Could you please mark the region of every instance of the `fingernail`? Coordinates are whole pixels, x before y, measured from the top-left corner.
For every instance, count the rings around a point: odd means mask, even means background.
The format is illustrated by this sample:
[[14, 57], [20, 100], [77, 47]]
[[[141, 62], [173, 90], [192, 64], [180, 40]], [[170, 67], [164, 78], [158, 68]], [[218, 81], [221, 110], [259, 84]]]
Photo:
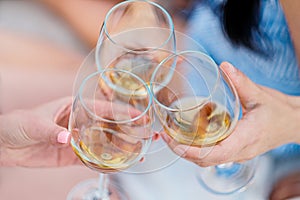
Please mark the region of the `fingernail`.
[[163, 139], [166, 143], [169, 143], [170, 141], [169, 135], [168, 137], [167, 135], [163, 133], [161, 134], [160, 134]]
[[235, 73], [237, 71], [235, 67], [231, 64], [227, 62], [223, 65], [227, 68], [227, 71], [231, 73]]
[[57, 138], [57, 142], [63, 144], [64, 144], [68, 143], [70, 135], [70, 132], [66, 131], [62, 131], [58, 134]]
[[160, 139], [160, 134], [158, 132], [154, 132], [153, 139], [153, 141], [156, 141]]
[[208, 156], [211, 151], [213, 150], [214, 146], [210, 147], [201, 147], [201, 151], [199, 151], [199, 156], [198, 157], [199, 159], [203, 159], [207, 156]]
[[187, 150], [187, 148], [180, 146], [178, 146], [174, 148], [174, 152], [178, 155], [180, 156], [184, 154]]

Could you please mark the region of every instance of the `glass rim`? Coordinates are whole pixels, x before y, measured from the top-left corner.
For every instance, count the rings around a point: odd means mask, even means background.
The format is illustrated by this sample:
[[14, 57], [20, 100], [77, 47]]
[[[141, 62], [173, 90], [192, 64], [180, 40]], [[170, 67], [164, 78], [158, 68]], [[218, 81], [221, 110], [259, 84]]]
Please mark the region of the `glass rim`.
[[[97, 71], [89, 75], [85, 78], [81, 84], [77, 95], [76, 95], [78, 99], [81, 103], [85, 110], [93, 117], [98, 120], [109, 123], [122, 124], [133, 122], [141, 118], [146, 115], [146, 113], [150, 110], [152, 103], [152, 94], [146, 83], [140, 77], [133, 73], [129, 71], [120, 69], [110, 68], [106, 68], [106, 69], [99, 71]], [[83, 98], [82, 93], [87, 82], [92, 78], [98, 75], [100, 79], [102, 77], [104, 73], [108, 72], [110, 71], [115, 71], [126, 73], [135, 78], [140, 82], [142, 83], [142, 84], [146, 89], [148, 95], [149, 101], [147, 107], [137, 116], [131, 119], [122, 120], [118, 120], [116, 121], [103, 118], [97, 115], [92, 111], [88, 107], [86, 104], [84, 99]]]
[[[117, 4], [110, 9], [107, 14], [104, 21], [102, 26], [103, 30], [101, 32], [105, 31], [104, 32], [105, 34], [112, 43], [117, 45], [126, 50], [132, 52], [137, 52], [136, 50], [130, 49], [118, 44], [110, 35], [107, 29], [107, 22], [112, 13], [121, 6], [135, 2], [142, 2], [150, 4], [155, 7], [161, 10], [167, 18], [168, 19], [168, 23], [169, 29], [168, 28], [164, 28], [154, 27], [156, 28], [169, 30], [169, 35], [165, 41], [159, 46], [156, 47], [149, 50], [143, 51], [142, 52], [143, 53], [147, 52], [156, 51], [156, 50], [161, 48], [167, 44], [172, 38], [173, 37], [175, 41], [175, 33], [174, 24], [172, 18], [165, 8], [158, 4], [157, 3], [146, 0], [128, 0]], [[140, 28], [135, 28], [137, 29], [127, 30], [130, 31], [135, 30]], [[176, 48], [176, 43], [174, 40], [174, 45]], [[97, 45], [98, 47], [99, 42], [98, 40]], [[155, 28], [153, 27], [146, 27], [149, 28]], [[141, 52], [142, 51], [138, 51], [139, 52]]]
[[[232, 122], [236, 123], [238, 120], [240, 116], [241, 112], [241, 102], [240, 102], [238, 93], [236, 89], [228, 75], [228, 74], [225, 73], [222, 69], [223, 68], [220, 68], [220, 72], [221, 72], [224, 78], [228, 83], [228, 87], [230, 87], [231, 92], [232, 90], [233, 95], [236, 99], [236, 103], [233, 105], [235, 106], [234, 109], [234, 113], [236, 113], [233, 119], [232, 118]], [[230, 134], [233, 130], [235, 128], [236, 124], [232, 125], [234, 126], [230, 126], [230, 127], [227, 132], [229, 132], [226, 134]]]
[[[211, 99], [212, 95], [216, 89], [218, 84], [221, 80], [221, 75], [218, 67], [214, 60], [208, 55], [200, 51], [190, 50], [186, 50], [177, 53], [177, 52], [171, 55], [166, 58], [161, 62], [159, 64], [154, 71], [151, 77], [150, 85], [150, 89], [153, 95], [153, 98], [154, 100], [158, 105], [171, 112], [184, 112], [192, 110], [201, 106], [208, 100]], [[199, 54], [201, 57], [206, 59], [211, 62], [215, 69], [217, 76], [216, 82], [214, 85], [213, 89], [210, 93], [210, 94], [203, 98], [204, 101], [202, 103], [186, 108], [187, 109], [172, 108], [163, 104], [158, 100], [154, 94], [154, 88], [153, 86], [154, 80], [153, 80], [160, 67], [164, 65], [163, 64], [167, 62], [171, 59], [178, 56], [184, 55], [186, 54]], [[234, 95], [236, 96], [236, 91], [234, 91]], [[174, 66], [175, 69], [176, 65], [176, 63]], [[231, 81], [230, 84], [232, 84]]]

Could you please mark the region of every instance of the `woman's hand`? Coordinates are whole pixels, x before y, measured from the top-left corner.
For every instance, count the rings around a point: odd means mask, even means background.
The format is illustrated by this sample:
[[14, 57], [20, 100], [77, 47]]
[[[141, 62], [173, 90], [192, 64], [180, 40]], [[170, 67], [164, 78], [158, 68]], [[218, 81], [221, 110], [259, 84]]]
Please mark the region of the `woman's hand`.
[[164, 139], [175, 153], [179, 154], [184, 158], [204, 167], [233, 161], [240, 162], [251, 159], [261, 154], [279, 146], [287, 143], [300, 141], [300, 136], [299, 132], [300, 128], [300, 98], [286, 95], [275, 90], [258, 85], [254, 83], [241, 72], [228, 63], [222, 63], [221, 68], [231, 79], [238, 93], [242, 106], [243, 116], [232, 133], [225, 139], [217, 144], [213, 147], [205, 147], [201, 148], [185, 146], [177, 143], [164, 133], [162, 135]]
[[67, 130], [68, 121], [71, 108], [72, 98], [65, 98], [39, 106], [31, 110], [19, 110], [0, 116], [0, 166], [14, 166], [37, 167], [55, 167], [81, 163], [72, 150], [69, 144], [70, 138], [70, 134]]
[[300, 172], [298, 171], [299, 172], [294, 172], [280, 179], [273, 187], [269, 197], [270, 200], [281, 200], [294, 198], [298, 197], [297, 200], [300, 196]]
[[[71, 146], [69, 144], [71, 135], [67, 130], [71, 109], [72, 98], [64, 98], [37, 107], [30, 110], [19, 110], [0, 116], [0, 166], [12, 166], [35, 167], [56, 167], [76, 164], [80, 164], [81, 162], [72, 150]], [[130, 112], [130, 117], [135, 117], [141, 114], [141, 112], [133, 108], [129, 109], [123, 106], [117, 105], [112, 106], [110, 102], [101, 101], [98, 105], [96, 111], [109, 116], [118, 115], [122, 112]], [[146, 123], [150, 120], [146, 116], [136, 121], [136, 123]], [[154, 132], [153, 139], [155, 140], [159, 137]]]

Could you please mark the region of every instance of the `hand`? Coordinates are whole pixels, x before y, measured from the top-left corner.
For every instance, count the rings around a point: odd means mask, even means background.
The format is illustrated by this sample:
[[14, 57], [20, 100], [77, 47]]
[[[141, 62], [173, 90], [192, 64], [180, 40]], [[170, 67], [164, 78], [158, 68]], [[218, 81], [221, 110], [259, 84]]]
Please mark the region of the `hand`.
[[295, 97], [289, 96], [272, 89], [255, 84], [241, 72], [228, 63], [222, 63], [221, 68], [231, 79], [238, 93], [242, 106], [243, 116], [232, 133], [225, 139], [217, 144], [213, 147], [205, 147], [201, 148], [193, 147], [188, 147], [177, 143], [165, 134], [161, 134], [165, 140], [174, 152], [180, 155], [184, 158], [204, 167], [229, 162], [240, 162], [251, 159], [261, 154], [279, 146], [287, 143], [300, 141], [299, 126], [300, 106], [299, 97]]
[[81, 163], [72, 150], [69, 144], [70, 138], [70, 134], [67, 130], [68, 120], [71, 108], [72, 98], [65, 98], [42, 105], [31, 110], [20, 110], [11, 112], [11, 113], [0, 116], [0, 166], [14, 166], [37, 167], [55, 167]]
[[300, 172], [294, 172], [288, 175], [289, 176], [284, 177], [277, 182], [274, 186], [269, 197], [270, 200], [280, 200], [293, 198], [298, 197], [300, 197]]

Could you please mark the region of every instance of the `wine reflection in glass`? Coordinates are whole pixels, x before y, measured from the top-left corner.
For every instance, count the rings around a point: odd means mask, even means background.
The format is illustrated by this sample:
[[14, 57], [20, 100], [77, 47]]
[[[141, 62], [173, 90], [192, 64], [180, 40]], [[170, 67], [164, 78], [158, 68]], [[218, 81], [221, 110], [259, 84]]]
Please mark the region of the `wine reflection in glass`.
[[[140, 77], [148, 84], [152, 74], [157, 65], [164, 59], [175, 52], [176, 48], [174, 29], [174, 25], [171, 17], [167, 11], [158, 4], [150, 1], [140, 0], [128, 0], [120, 3], [113, 7], [107, 14], [99, 35], [95, 56], [98, 69], [111, 68], [124, 69], [132, 72]], [[165, 75], [160, 78], [163, 78], [168, 75]]]
[[[154, 93], [154, 104], [156, 115], [158, 116], [165, 131], [172, 140], [172, 148], [178, 144], [186, 145], [187, 148], [207, 147], [205, 152], [200, 151], [199, 159], [208, 155], [211, 149], [219, 142], [225, 139], [232, 132], [236, 125], [240, 116], [240, 103], [237, 93], [230, 80], [209, 56], [201, 52], [195, 51], [182, 51], [167, 58], [156, 69], [151, 79], [151, 91], [155, 88], [160, 88], [159, 92]], [[229, 194], [244, 188], [252, 179], [254, 175], [254, 160], [243, 164], [233, 163], [228, 163], [205, 168], [200, 168], [201, 172], [197, 173], [198, 179], [204, 187], [212, 192], [222, 194]], [[159, 77], [167, 72], [172, 73], [172, 79], [168, 82], [162, 82]], [[175, 59], [176, 65], [169, 66]]]
[[[165, 9], [157, 3], [145, 0], [131, 0], [124, 1], [114, 6], [107, 14], [100, 33], [95, 51], [95, 58], [96, 64], [99, 70], [109, 68], [122, 69], [130, 71], [138, 76], [142, 79], [149, 85], [151, 75], [159, 63], [164, 59], [176, 51], [176, 47], [174, 25], [171, 17]], [[145, 162], [141, 165], [126, 170], [127, 172], [142, 173], [149, 172], [168, 165], [178, 158], [178, 155], [175, 159], [172, 153], [161, 139], [153, 144], [145, 157]], [[127, 85], [134, 84], [129, 78], [120, 80], [116, 77], [114, 77], [116, 83]], [[158, 159], [157, 153], [161, 155], [162, 151], [171, 155], [166, 159]], [[170, 78], [170, 74], [163, 74], [160, 78], [166, 82]], [[162, 128], [159, 123], [154, 123], [154, 130], [159, 132]]]
[[[153, 115], [151, 106], [152, 102], [150, 91], [144, 81], [134, 74], [125, 70], [113, 69], [108, 69], [90, 74], [82, 83], [74, 99], [69, 124], [69, 129], [72, 134], [71, 145], [76, 154], [86, 166], [100, 173], [100, 178], [96, 187], [94, 182], [85, 182], [75, 187], [69, 194], [67, 199], [72, 200], [79, 199], [90, 200], [113, 200], [128, 199], [126, 193], [118, 186], [109, 181], [107, 174], [124, 170], [138, 163], [149, 147], [152, 139], [152, 129]], [[136, 84], [126, 85], [119, 85], [115, 83], [113, 77], [117, 76], [119, 80], [130, 78]]]

